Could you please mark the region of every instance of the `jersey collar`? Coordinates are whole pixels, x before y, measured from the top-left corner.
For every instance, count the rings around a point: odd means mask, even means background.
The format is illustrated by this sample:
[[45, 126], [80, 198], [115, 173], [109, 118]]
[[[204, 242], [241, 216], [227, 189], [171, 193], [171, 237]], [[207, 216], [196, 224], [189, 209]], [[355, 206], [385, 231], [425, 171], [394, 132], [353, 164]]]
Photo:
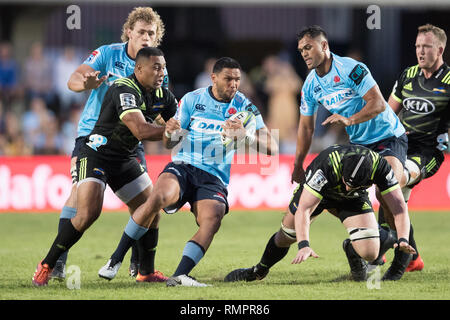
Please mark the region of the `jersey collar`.
[[326, 77], [326, 76], [330, 74], [335, 64], [335, 54], [330, 51], [330, 61], [331, 59], [330, 69], [323, 75], [322, 76], [318, 75], [317, 71], [315, 70], [314, 70], [317, 76], [318, 77], [322, 79]]
[[126, 55], [130, 60], [134, 61], [136, 60], [132, 58], [128, 53], [128, 42], [126, 42], [125, 45], [125, 51]]
[[148, 93], [149, 93], [140, 83], [136, 77], [134, 73], [128, 78], [130, 78], [136, 83], [143, 94]]
[[234, 98], [227, 102], [218, 100], [214, 95], [212, 91], [212, 86], [209, 86], [207, 90], [208, 90], [208, 92], [211, 97], [211, 98], [220, 103], [224, 103], [229, 104]]
[[[441, 76], [444, 70], [448, 68], [448, 65], [444, 62], [432, 75], [429, 79], [425, 79], [428, 80], [434, 78], [436, 79], [440, 77], [438, 76]], [[419, 76], [421, 76], [425, 78], [422, 69], [420, 69]]]

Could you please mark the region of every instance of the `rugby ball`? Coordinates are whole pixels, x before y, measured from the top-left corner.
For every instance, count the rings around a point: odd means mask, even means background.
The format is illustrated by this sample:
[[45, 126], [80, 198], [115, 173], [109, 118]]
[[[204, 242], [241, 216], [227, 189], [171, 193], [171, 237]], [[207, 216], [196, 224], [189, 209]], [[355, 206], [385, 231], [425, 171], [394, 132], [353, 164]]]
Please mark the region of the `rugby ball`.
[[[245, 139], [248, 144], [252, 144], [255, 139], [256, 129], [256, 118], [254, 114], [252, 112], [248, 111], [241, 111], [232, 115], [229, 119], [230, 120], [240, 120], [243, 124], [243, 126], [246, 132], [245, 136], [241, 139]], [[222, 142], [225, 147], [228, 147], [234, 142], [232, 138], [224, 136], [222, 136]]]

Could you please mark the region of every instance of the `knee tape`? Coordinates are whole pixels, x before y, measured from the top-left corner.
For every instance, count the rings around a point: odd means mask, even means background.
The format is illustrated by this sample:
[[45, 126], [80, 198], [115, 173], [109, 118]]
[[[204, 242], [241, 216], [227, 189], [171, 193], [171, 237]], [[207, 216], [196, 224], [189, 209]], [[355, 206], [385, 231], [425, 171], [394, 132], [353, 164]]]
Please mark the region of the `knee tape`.
[[409, 187], [406, 186], [401, 189], [405, 202], [407, 203], [409, 200], [412, 190], [410, 187]]
[[296, 233], [295, 229], [292, 229], [285, 227], [281, 221], [281, 229], [285, 235], [291, 239], [296, 240]]
[[366, 239], [375, 238], [379, 238], [379, 231], [378, 229], [366, 228], [348, 228], [347, 230], [349, 234], [351, 242], [352, 241], [362, 240]]
[[[414, 184], [418, 182], [422, 179], [420, 168], [418, 167], [416, 163], [409, 159], [407, 159], [405, 163], [404, 171], [404, 175], [407, 177], [406, 184], [407, 186], [410, 185]], [[413, 176], [415, 177], [413, 179], [412, 175]]]

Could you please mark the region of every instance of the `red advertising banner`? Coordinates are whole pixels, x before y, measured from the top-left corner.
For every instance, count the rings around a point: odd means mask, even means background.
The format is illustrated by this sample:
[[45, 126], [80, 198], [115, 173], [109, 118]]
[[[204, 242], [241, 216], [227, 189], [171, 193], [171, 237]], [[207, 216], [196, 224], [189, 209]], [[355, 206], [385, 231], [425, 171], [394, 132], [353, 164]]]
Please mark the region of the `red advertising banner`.
[[[32, 157], [0, 157], [0, 212], [17, 212], [60, 211], [71, 191], [70, 162], [69, 157], [63, 156], [36, 156]], [[293, 161], [293, 156], [282, 155], [278, 157], [268, 157], [256, 156], [252, 159], [248, 156], [236, 157], [232, 166], [228, 198], [231, 209], [253, 209], [264, 210], [269, 209], [286, 210], [296, 184], [290, 184]], [[436, 175], [422, 182], [414, 188], [409, 204], [409, 210], [450, 210], [450, 156], [446, 154], [446, 159]], [[147, 156], [150, 178], [155, 182], [159, 173], [170, 160], [170, 156]], [[108, 187], [105, 193], [104, 210], [126, 210], [125, 206]], [[370, 193], [374, 206], [379, 205], [371, 188]], [[315, 155], [309, 155], [306, 161], [307, 166]]]

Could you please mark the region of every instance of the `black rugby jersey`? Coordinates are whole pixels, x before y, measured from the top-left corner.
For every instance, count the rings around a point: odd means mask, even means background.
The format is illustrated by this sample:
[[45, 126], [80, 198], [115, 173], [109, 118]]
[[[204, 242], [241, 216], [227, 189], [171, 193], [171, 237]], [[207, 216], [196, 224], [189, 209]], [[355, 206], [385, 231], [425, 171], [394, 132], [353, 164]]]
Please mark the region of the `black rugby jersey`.
[[147, 92], [139, 83], [133, 73], [129, 77], [116, 80], [106, 93], [103, 101], [98, 119], [90, 135], [86, 137], [86, 145], [100, 154], [104, 156], [135, 156], [137, 146], [139, 141], [121, 120], [126, 113], [140, 110], [143, 114], [147, 122], [152, 123], [159, 114], [166, 121], [175, 115], [177, 108], [177, 101], [174, 95], [166, 88], [160, 88], [151, 92]]
[[372, 168], [363, 168], [371, 173], [369, 183], [374, 184], [378, 186], [382, 194], [386, 194], [398, 187], [398, 183], [390, 166], [386, 160], [377, 153], [367, 148], [357, 145], [334, 145], [322, 151], [311, 163], [306, 170], [306, 181], [304, 187], [321, 199], [323, 198], [335, 200], [341, 200], [357, 198], [367, 194], [367, 190], [361, 189], [354, 191], [347, 191], [342, 179], [343, 171], [343, 164], [347, 159], [347, 157], [357, 154], [368, 156], [371, 160]]
[[409, 145], [433, 148], [437, 146], [437, 135], [447, 132], [449, 125], [450, 115], [450, 67], [445, 63], [428, 79], [425, 78], [422, 70], [416, 65], [405, 69], [398, 80], [395, 84], [391, 95], [395, 100], [402, 104], [402, 109], [398, 115], [408, 134]]

